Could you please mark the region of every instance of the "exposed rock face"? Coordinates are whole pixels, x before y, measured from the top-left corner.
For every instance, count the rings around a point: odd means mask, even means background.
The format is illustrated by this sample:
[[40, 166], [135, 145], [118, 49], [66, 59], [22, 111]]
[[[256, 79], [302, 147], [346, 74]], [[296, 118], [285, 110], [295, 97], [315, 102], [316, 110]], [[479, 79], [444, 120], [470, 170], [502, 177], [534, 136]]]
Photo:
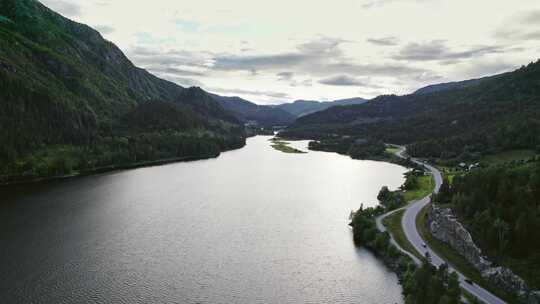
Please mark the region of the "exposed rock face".
[[428, 214], [428, 218], [429, 228], [434, 237], [448, 244], [460, 254], [468, 260], [473, 266], [479, 270], [483, 278], [495, 286], [502, 289], [510, 294], [516, 294], [523, 303], [527, 303], [536, 304], [540, 303], [540, 291], [530, 289], [527, 285], [524, 280], [507, 268], [501, 267], [494, 267], [490, 261], [483, 255], [481, 250], [474, 242], [471, 235], [457, 219], [449, 208], [441, 208], [434, 205]]
[[428, 214], [428, 219], [430, 231], [436, 238], [448, 244], [462, 255], [479, 270], [483, 271], [491, 267], [491, 263], [482, 256], [481, 248], [480, 250], [473, 241], [472, 237], [465, 227], [459, 223], [456, 217], [452, 213], [451, 209], [434, 206]]
[[488, 281], [494, 285], [502, 288], [506, 291], [511, 293], [517, 291], [520, 296], [526, 296], [526, 292], [528, 288], [524, 280], [519, 277], [513, 273], [510, 269], [502, 267], [494, 267], [486, 269], [482, 272], [482, 276]]

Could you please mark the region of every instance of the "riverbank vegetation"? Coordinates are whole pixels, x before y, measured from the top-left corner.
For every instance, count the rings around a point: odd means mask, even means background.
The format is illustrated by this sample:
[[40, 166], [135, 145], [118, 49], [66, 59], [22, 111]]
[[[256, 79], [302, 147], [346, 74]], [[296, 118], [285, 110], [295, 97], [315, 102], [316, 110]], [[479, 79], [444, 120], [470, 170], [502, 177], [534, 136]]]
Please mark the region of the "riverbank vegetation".
[[435, 186], [432, 175], [422, 170], [423, 168], [415, 164], [415, 167], [406, 173], [405, 174], [406, 179], [403, 185], [398, 190], [390, 191], [387, 187], [383, 187], [380, 191], [377, 197], [381, 204], [389, 210], [393, 210], [413, 201], [423, 198], [429, 195], [433, 192]]
[[409, 175], [403, 189], [401, 191], [403, 196], [407, 203], [423, 198], [429, 195], [433, 192], [435, 185], [431, 174], [427, 174], [423, 172], [418, 172], [412, 171]]
[[396, 248], [390, 241], [390, 235], [386, 232], [380, 232], [377, 228], [375, 222], [375, 217], [384, 213], [384, 208], [380, 206], [375, 208], [365, 208], [361, 207], [353, 216], [351, 224], [353, 228], [353, 235], [354, 241], [357, 246], [364, 246], [372, 251], [385, 262], [386, 265], [396, 272], [403, 287], [403, 295], [407, 304], [421, 304], [460, 303], [461, 293], [456, 273], [449, 273], [446, 264], [438, 268], [431, 265], [429, 256], [422, 258], [422, 262], [418, 267], [411, 258]]
[[380, 141], [374, 141], [350, 137], [344, 136], [346, 137], [330, 138], [326, 138], [323, 140], [317, 140], [309, 142], [309, 149], [311, 150], [331, 152], [336, 152], [340, 154], [348, 155], [354, 159], [386, 160], [397, 158], [396, 156], [386, 150], [386, 146]]
[[86, 174], [121, 168], [134, 167], [165, 162], [216, 157], [223, 151], [242, 147], [245, 143], [244, 138], [215, 137], [208, 135], [169, 131], [170, 132], [152, 132], [122, 137], [103, 138], [93, 146], [55, 145], [47, 146], [26, 154], [0, 168], [0, 183], [29, 181], [42, 178]]
[[[390, 201], [396, 202], [396, 196], [401, 203], [395, 206], [393, 210], [413, 201], [426, 197], [434, 190], [434, 182], [431, 175], [427, 175], [418, 169], [414, 169], [406, 173], [406, 180], [401, 189], [391, 192], [389, 192], [387, 187], [383, 187], [380, 192], [378, 198], [383, 206], [387, 207], [389, 204], [384, 202], [389, 197], [394, 199]], [[419, 259], [423, 256], [419, 254], [406, 237], [401, 224], [401, 220], [405, 211], [404, 209], [386, 217], [383, 221], [383, 223], [398, 244], [404, 249], [418, 257]], [[395, 203], [390, 205], [394, 206]]]
[[406, 202], [403, 196], [404, 195], [401, 195], [400, 191], [390, 191], [388, 187], [387, 186], [383, 186], [379, 192], [377, 198], [378, 199], [380, 204], [384, 207], [386, 211], [391, 211], [399, 208], [403, 206]]

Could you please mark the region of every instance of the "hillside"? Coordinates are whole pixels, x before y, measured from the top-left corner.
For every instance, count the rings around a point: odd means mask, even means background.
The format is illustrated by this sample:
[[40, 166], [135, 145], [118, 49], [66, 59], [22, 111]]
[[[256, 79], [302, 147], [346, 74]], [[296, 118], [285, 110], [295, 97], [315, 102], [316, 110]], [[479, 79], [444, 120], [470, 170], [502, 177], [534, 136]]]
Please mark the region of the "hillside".
[[279, 108], [271, 107], [272, 106], [259, 105], [238, 97], [229, 97], [214, 95], [212, 95], [216, 101], [220, 103], [223, 108], [233, 114], [236, 118], [242, 122], [255, 121], [261, 125], [267, 127], [289, 125], [297, 118], [295, 116]]
[[[512, 149], [540, 149], [540, 62], [536, 62], [512, 72], [488, 79], [474, 85], [422, 94], [380, 96], [363, 105], [340, 107], [335, 107], [300, 118], [283, 134], [291, 137], [310, 138], [337, 141], [345, 134], [353, 138], [365, 138], [377, 142], [388, 142], [408, 145], [408, 152], [414, 156], [430, 158], [434, 160], [453, 163], [479, 159], [483, 154]], [[348, 138], [349, 143], [344, 143], [340, 146], [352, 144]]]
[[[64, 174], [104, 166], [189, 156], [217, 155], [222, 150], [241, 146], [243, 142], [243, 130], [236, 118], [226, 112], [210, 95], [198, 88], [185, 89], [175, 84], [158, 78], [144, 70], [136, 67], [114, 44], [102, 38], [98, 32], [88, 26], [68, 20], [34, 0], [0, 0], [0, 105], [0, 126], [3, 131], [0, 135], [0, 180], [23, 176], [27, 178]], [[169, 119], [158, 124], [146, 125], [148, 118], [168, 112]]]
[[291, 103], [287, 103], [276, 106], [276, 108], [281, 109], [297, 117], [305, 116], [306, 115], [327, 109], [331, 107], [335, 106], [356, 105], [365, 103], [368, 100], [361, 98], [352, 98], [348, 99], [345, 99], [325, 102], [305, 100], [298, 100]]
[[540, 194], [540, 159], [534, 158], [527, 161], [516, 162], [475, 170], [465, 176], [456, 176], [451, 185], [434, 198], [437, 203], [452, 208], [455, 214], [470, 230], [474, 239], [481, 247], [491, 260], [510, 268], [526, 280], [530, 287], [536, 289], [540, 288], [540, 202], [537, 198]]
[[502, 75], [494, 75], [496, 76], [485, 77], [481, 78], [462, 81], [443, 83], [432, 85], [427, 86], [417, 90], [413, 94], [419, 95], [445, 91], [452, 90], [461, 89], [478, 85], [485, 81], [501, 76]]

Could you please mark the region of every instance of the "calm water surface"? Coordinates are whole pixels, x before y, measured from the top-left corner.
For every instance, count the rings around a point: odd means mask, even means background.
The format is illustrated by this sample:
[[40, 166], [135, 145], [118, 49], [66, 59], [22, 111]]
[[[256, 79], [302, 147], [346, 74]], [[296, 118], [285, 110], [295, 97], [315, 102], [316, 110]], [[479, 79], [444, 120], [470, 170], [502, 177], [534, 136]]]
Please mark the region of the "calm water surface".
[[[271, 149], [267, 136], [248, 139], [248, 145], [243, 149], [225, 153], [216, 159], [138, 169], [44, 184], [20, 186], [0, 189], [0, 303], [324, 303], [402, 303], [397, 277], [381, 264], [370, 252], [353, 247], [351, 232], [347, 225], [349, 212], [361, 204], [374, 205], [378, 191], [384, 184], [396, 189], [403, 181], [404, 168], [383, 162], [358, 161], [332, 153], [287, 154]], [[294, 142], [295, 146], [305, 149], [307, 142]]]

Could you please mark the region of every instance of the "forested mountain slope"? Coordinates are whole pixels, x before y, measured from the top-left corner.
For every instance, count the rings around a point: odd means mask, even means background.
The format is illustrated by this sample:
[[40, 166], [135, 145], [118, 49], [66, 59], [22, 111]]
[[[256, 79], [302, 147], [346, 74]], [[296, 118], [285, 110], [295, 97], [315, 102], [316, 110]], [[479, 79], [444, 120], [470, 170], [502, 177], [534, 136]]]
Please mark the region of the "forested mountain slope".
[[381, 142], [388, 142], [408, 145], [408, 152], [415, 156], [433, 158], [441, 160], [459, 161], [479, 158], [482, 154], [511, 149], [540, 149], [540, 61], [511, 72], [487, 79], [474, 85], [430, 93], [401, 96], [381, 96], [363, 105], [340, 107], [335, 107], [300, 118], [284, 134], [285, 136], [307, 138], [334, 140], [345, 134], [353, 138], [363, 138]]
[[511, 268], [529, 283], [530, 287], [540, 289], [540, 202], [538, 198], [540, 194], [540, 159], [526, 161], [514, 162], [473, 171], [467, 175], [454, 177], [452, 185], [443, 186], [441, 193], [434, 198], [436, 203], [452, 208], [454, 212], [472, 233], [474, 240], [493, 261]]
[[[197, 88], [185, 89], [175, 84], [158, 78], [144, 70], [136, 67], [114, 44], [102, 38], [98, 32], [88, 26], [68, 20], [34, 0], [0, 0], [0, 129], [0, 175], [4, 178], [23, 175], [28, 177], [64, 174], [77, 170], [90, 169], [101, 166], [187, 156], [217, 155], [221, 150], [240, 146], [244, 143], [243, 130], [238, 121], [205, 92]], [[167, 112], [167, 119], [158, 123], [155, 118]]]

